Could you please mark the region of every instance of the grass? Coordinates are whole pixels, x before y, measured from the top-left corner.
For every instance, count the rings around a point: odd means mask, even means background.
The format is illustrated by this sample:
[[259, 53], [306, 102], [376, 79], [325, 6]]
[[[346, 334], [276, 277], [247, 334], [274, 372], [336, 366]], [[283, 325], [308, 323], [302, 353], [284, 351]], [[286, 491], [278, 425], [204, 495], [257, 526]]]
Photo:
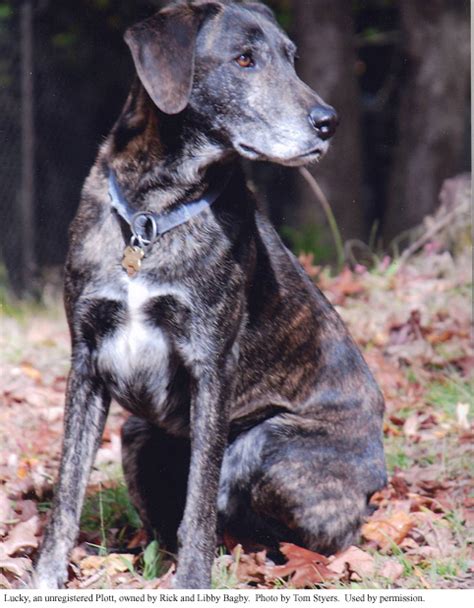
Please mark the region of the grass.
[[229, 569], [227, 561], [228, 561], [227, 550], [223, 547], [219, 547], [218, 556], [214, 561], [212, 571], [211, 589], [235, 589], [238, 585], [239, 581], [237, 575], [237, 571], [239, 560], [239, 556], [236, 556], [235, 565]]
[[396, 469], [402, 470], [410, 468], [414, 462], [412, 458], [406, 454], [405, 447], [405, 442], [400, 437], [392, 437], [385, 440], [386, 462], [389, 473], [393, 474]]
[[33, 317], [39, 314], [48, 316], [55, 319], [63, 315], [62, 288], [62, 282], [58, 270], [52, 271], [50, 277], [42, 277], [39, 281], [42, 287], [35, 296], [26, 296], [21, 299], [15, 296], [9, 286], [5, 265], [0, 263], [0, 316], [14, 319], [21, 323], [27, 323]]
[[[112, 487], [102, 488], [97, 492], [87, 497], [82, 511], [80, 527], [83, 532], [100, 535], [100, 544], [88, 543], [97, 549], [99, 555], [106, 556], [109, 551], [109, 538], [111, 529], [116, 531], [114, 539], [115, 544], [126, 543], [134, 533], [142, 528], [142, 524], [138, 514], [131, 501], [126, 487], [122, 480]], [[167, 554], [160, 547], [159, 542], [155, 540], [147, 545], [138, 563], [138, 569], [144, 580], [152, 580], [160, 577], [166, 573], [167, 569], [166, 558]], [[133, 574], [137, 574], [137, 570], [129, 560], [125, 560], [129, 571]]]
[[81, 517], [81, 529], [85, 532], [93, 533], [100, 532], [102, 552], [107, 550], [108, 538], [108, 533], [112, 528], [118, 530], [116, 538], [119, 542], [129, 535], [131, 531], [139, 530], [142, 525], [138, 514], [130, 500], [126, 486], [122, 482], [109, 488], [102, 488], [96, 493], [91, 495], [86, 498]]
[[437, 410], [441, 411], [446, 415], [452, 418], [456, 418], [456, 406], [460, 403], [474, 403], [474, 379], [469, 382], [465, 382], [454, 376], [450, 377], [446, 377], [439, 381], [432, 382], [428, 385], [425, 399], [428, 404], [434, 406]]

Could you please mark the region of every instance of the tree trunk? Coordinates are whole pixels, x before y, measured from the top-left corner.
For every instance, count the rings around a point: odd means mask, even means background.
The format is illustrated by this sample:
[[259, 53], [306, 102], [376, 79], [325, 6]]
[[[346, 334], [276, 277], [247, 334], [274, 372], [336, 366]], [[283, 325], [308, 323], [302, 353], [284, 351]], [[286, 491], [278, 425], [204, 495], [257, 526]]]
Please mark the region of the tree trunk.
[[406, 79], [402, 87], [398, 123], [398, 144], [395, 153], [389, 186], [387, 205], [383, 225], [384, 238], [386, 243], [404, 231], [420, 223], [423, 218], [437, 208], [439, 191], [444, 180], [462, 170], [462, 154], [465, 144], [465, 132], [468, 121], [467, 99], [469, 82], [469, 34], [468, 3], [464, 0], [400, 0], [400, 4], [406, 68]]
[[[352, 3], [345, 0], [293, 0], [294, 12], [294, 37], [299, 47], [300, 60], [297, 66], [299, 76], [328, 103], [335, 107], [339, 115], [340, 125], [327, 155], [318, 166], [311, 170], [328, 199], [334, 212], [343, 240], [365, 237], [368, 231], [365, 205], [362, 196], [362, 150], [360, 132], [360, 98], [355, 70], [354, 29]], [[316, 221], [325, 223], [320, 207], [301, 177], [298, 181], [301, 204], [296, 211], [296, 220], [301, 226]]]

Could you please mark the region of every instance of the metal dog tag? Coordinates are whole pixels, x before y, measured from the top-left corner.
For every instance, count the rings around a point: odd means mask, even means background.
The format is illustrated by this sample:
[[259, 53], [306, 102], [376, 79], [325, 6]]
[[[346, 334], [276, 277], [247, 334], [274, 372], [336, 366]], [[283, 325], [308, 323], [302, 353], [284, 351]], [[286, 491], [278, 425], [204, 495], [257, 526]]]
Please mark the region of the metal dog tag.
[[124, 251], [122, 262], [122, 267], [126, 270], [129, 277], [132, 277], [139, 272], [145, 252], [139, 247], [129, 245]]

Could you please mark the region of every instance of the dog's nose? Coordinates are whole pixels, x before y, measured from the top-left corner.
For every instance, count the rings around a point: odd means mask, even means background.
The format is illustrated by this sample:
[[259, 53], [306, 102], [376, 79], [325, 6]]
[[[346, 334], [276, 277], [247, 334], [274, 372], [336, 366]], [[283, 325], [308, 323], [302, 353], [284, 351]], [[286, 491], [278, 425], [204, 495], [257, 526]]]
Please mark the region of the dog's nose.
[[315, 129], [319, 137], [324, 141], [332, 137], [335, 132], [339, 122], [338, 116], [335, 110], [331, 106], [319, 105], [312, 109], [309, 115], [310, 122]]

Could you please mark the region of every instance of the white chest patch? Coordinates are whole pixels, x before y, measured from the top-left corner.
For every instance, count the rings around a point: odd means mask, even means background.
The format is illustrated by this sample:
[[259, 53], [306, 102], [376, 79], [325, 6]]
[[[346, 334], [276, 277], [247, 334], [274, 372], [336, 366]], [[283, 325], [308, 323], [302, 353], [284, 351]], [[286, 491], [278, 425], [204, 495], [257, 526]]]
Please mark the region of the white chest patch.
[[150, 356], [156, 364], [156, 359], [166, 358], [168, 349], [167, 341], [162, 331], [146, 323], [144, 312], [145, 306], [151, 295], [145, 284], [138, 282], [130, 282], [128, 293], [127, 319], [125, 324], [114, 334], [105, 341], [100, 356], [102, 364], [106, 364], [110, 372], [114, 371], [118, 376], [124, 378], [141, 365], [151, 363]]
[[[127, 289], [127, 309], [125, 322], [113, 333], [104, 340], [101, 346], [98, 357], [98, 365], [101, 372], [109, 375], [120, 393], [125, 384], [128, 392], [139, 391], [143, 389], [159, 403], [164, 399], [169, 376], [170, 342], [166, 334], [156, 325], [147, 320], [146, 313], [146, 305], [153, 298], [163, 295], [168, 295], [170, 291], [163, 288], [157, 289], [151, 287], [136, 277], [132, 280], [126, 279]], [[106, 297], [113, 299], [114, 294], [109, 292]]]

